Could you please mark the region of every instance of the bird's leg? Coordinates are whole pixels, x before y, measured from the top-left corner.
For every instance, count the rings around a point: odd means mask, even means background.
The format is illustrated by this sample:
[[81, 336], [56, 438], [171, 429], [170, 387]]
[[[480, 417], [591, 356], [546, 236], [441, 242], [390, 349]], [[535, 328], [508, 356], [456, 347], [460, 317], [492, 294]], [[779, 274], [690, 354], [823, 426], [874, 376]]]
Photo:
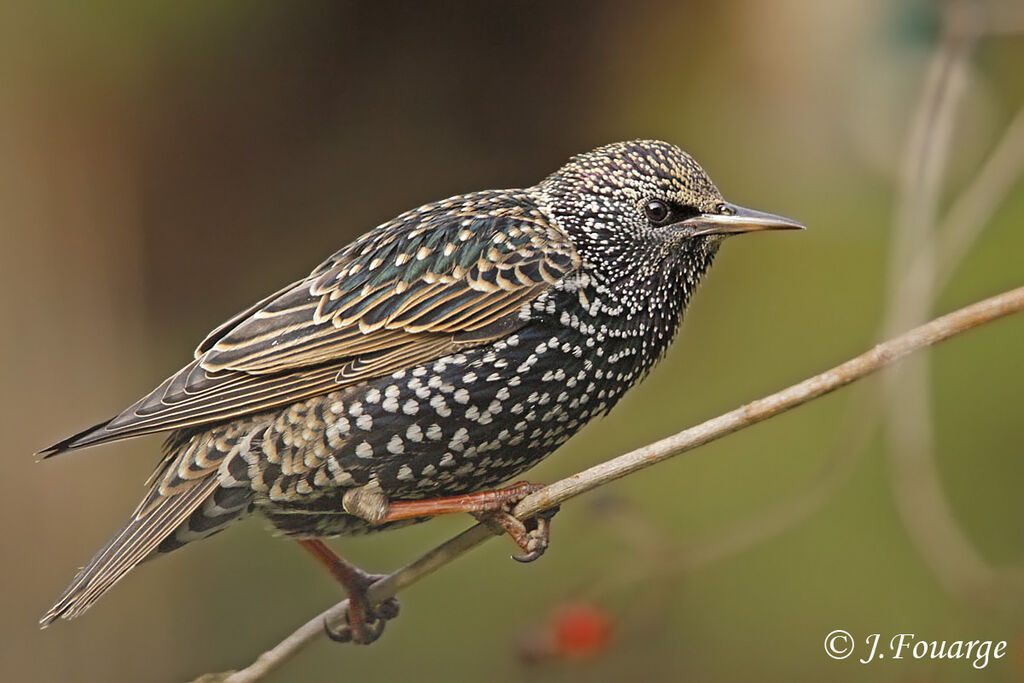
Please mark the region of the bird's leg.
[[335, 631], [325, 622], [324, 627], [329, 638], [338, 642], [353, 642], [359, 644], [369, 644], [378, 639], [382, 632], [386, 621], [397, 616], [399, 607], [396, 598], [391, 598], [372, 608], [368, 601], [367, 591], [372, 584], [383, 577], [379, 575], [367, 574], [339, 556], [324, 543], [316, 539], [300, 539], [299, 543], [330, 571], [333, 576], [342, 584], [348, 596], [347, 626]]
[[512, 506], [530, 494], [545, 487], [526, 482], [519, 482], [509, 487], [469, 494], [429, 499], [405, 501], [388, 501], [378, 488], [362, 487], [348, 491], [343, 500], [345, 510], [374, 524], [453, 513], [469, 513], [511, 536], [526, 554], [512, 557], [520, 562], [528, 562], [536, 559], [542, 555], [549, 543], [550, 521], [558, 508], [548, 510], [524, 522], [514, 517], [510, 512]]

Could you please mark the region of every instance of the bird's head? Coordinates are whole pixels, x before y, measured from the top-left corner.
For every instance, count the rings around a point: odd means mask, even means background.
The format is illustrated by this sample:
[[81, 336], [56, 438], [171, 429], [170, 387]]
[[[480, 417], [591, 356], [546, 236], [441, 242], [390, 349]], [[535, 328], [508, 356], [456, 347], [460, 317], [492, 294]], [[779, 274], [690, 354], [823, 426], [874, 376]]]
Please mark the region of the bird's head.
[[667, 279], [679, 281], [688, 291], [708, 266], [724, 236], [764, 230], [800, 229], [804, 226], [788, 219], [736, 206], [726, 201], [700, 165], [692, 157], [674, 145], [660, 141], [637, 140], [608, 145], [577, 156], [537, 186], [542, 205], [573, 242], [583, 258], [586, 267], [612, 287], [634, 288], [641, 283], [651, 284]]

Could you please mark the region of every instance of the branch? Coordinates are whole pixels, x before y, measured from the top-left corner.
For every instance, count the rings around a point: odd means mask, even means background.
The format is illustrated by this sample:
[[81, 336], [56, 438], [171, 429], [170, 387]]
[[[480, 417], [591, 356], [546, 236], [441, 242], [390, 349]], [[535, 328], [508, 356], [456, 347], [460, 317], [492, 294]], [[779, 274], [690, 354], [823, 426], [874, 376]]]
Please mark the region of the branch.
[[[556, 482], [520, 502], [513, 511], [517, 517], [526, 518], [591, 490], [791, 409], [860, 379], [912, 353], [962, 332], [1006, 316], [1024, 309], [1024, 290], [1022, 286], [950, 313], [893, 338], [842, 364], [790, 387], [725, 414]], [[430, 551], [419, 559], [373, 584], [369, 591], [369, 598], [373, 603], [389, 598], [456, 559], [492, 536], [493, 532], [485, 524], [477, 524]], [[348, 602], [344, 600], [312, 619], [241, 671], [203, 676], [196, 681], [239, 683], [256, 681], [281, 665], [323, 634], [324, 622], [334, 623], [345, 617]]]

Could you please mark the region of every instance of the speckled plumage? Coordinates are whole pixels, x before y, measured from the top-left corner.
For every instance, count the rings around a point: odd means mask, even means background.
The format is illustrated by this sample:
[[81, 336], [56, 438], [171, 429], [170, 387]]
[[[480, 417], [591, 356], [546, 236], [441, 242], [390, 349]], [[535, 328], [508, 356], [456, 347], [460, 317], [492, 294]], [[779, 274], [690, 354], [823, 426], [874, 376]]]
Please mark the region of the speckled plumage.
[[[342, 497], [355, 487], [368, 487], [395, 501], [452, 495], [492, 487], [532, 467], [595, 416], [605, 413], [666, 353], [692, 291], [713, 259], [720, 237], [683, 227], [685, 219], [731, 211], [700, 166], [678, 148], [660, 141], [637, 141], [610, 145], [580, 156], [532, 188], [465, 194], [407, 211], [340, 250], [311, 273], [228, 321], [201, 343], [192, 362], [117, 417], [53, 446], [50, 453], [153, 432], [172, 430], [149, 493], [124, 529], [79, 575], [42, 622], [77, 615], [142, 559], [214, 533], [251, 510], [263, 514], [280, 531], [300, 538], [355, 533], [382, 528], [345, 511]], [[656, 198], [672, 211], [669, 223], [652, 222], [645, 207]]]

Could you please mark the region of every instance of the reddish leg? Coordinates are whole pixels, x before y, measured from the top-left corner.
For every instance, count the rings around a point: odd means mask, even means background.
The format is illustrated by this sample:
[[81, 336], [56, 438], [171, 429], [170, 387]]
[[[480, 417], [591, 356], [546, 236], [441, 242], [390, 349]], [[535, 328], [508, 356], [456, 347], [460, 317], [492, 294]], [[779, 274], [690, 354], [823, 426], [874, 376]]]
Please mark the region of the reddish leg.
[[517, 502], [530, 494], [545, 487], [526, 482], [519, 482], [506, 488], [463, 495], [421, 500], [390, 502], [382, 522], [394, 521], [442, 514], [461, 513], [482, 513], [500, 510], [508, 504]]
[[430, 499], [390, 502], [377, 490], [356, 489], [346, 494], [345, 507], [348, 512], [367, 519], [375, 524], [453, 513], [471, 513], [479, 520], [489, 523], [500, 532], [505, 531], [522, 549], [525, 554], [512, 557], [520, 562], [529, 562], [541, 556], [548, 546], [550, 520], [558, 508], [542, 514], [524, 523], [510, 514], [509, 508], [528, 495], [544, 487], [526, 482], [519, 482], [509, 487], [470, 494]]
[[330, 639], [342, 642], [352, 641], [358, 644], [368, 644], [374, 642], [381, 635], [386, 620], [397, 616], [398, 604], [394, 597], [372, 609], [368, 603], [367, 589], [382, 576], [367, 574], [339, 556], [322, 541], [314, 539], [297, 541], [332, 573], [335, 579], [341, 583], [347, 593], [349, 602], [347, 615], [348, 626], [337, 632], [333, 631], [325, 624], [325, 629]]

